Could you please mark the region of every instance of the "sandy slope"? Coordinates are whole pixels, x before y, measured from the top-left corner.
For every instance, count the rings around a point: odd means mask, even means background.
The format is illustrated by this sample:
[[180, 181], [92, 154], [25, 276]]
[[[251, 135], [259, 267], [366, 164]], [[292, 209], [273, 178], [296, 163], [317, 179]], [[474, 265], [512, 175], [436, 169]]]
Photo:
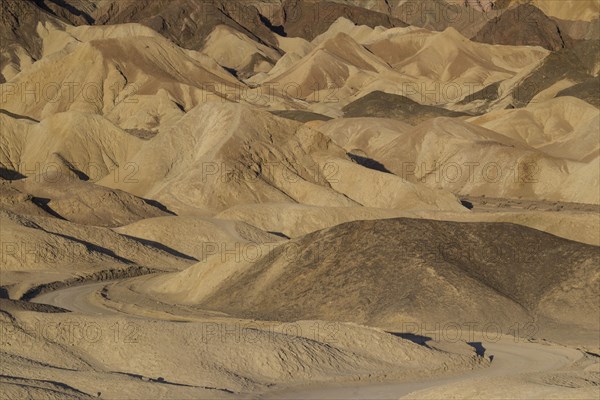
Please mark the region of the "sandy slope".
[[389, 71], [389, 66], [384, 62], [358, 44], [348, 35], [342, 32], [334, 37], [324, 41], [318, 45], [309, 53], [289, 68], [282, 71], [277, 65], [264, 82], [273, 85], [277, 84], [283, 87], [293, 85], [299, 94], [294, 96], [299, 98], [324, 99], [326, 94], [333, 89], [340, 89], [348, 86], [357, 85], [378, 73]]
[[110, 189], [84, 181], [80, 181], [78, 177], [47, 173], [43, 175], [37, 175], [30, 178], [14, 182], [12, 186], [16, 189], [28, 194], [39, 206], [51, 215], [77, 223], [91, 225], [110, 227], [120, 226], [148, 218], [171, 215], [165, 208], [158, 204], [140, 198], [123, 191]]
[[3, 147], [1, 163], [4, 168], [22, 173], [27, 176], [40, 175], [40, 180], [52, 182], [52, 174], [57, 172], [95, 181], [112, 174], [118, 165], [127, 170], [120, 175], [114, 175], [110, 178], [119, 181], [131, 181], [135, 168], [130, 162], [132, 156], [142, 144], [141, 140], [127, 133], [108, 120], [98, 115], [79, 112], [55, 113], [37, 124], [25, 119], [13, 118], [4, 114], [0, 115], [3, 131], [2, 139]]
[[245, 75], [251, 76], [259, 72], [268, 72], [281, 55], [274, 49], [261, 44], [254, 41], [247, 36], [231, 28], [224, 26], [217, 26], [208, 37], [201, 52], [215, 59], [220, 65], [236, 71], [238, 77]]
[[[296, 122], [276, 117], [266, 112], [258, 112], [249, 107], [224, 103], [214, 103], [200, 106], [189, 112], [165, 134], [147, 143], [131, 161], [140, 168], [135, 183], [112, 182], [109, 177], [100, 182], [105, 185], [123, 189], [139, 195], [157, 199], [174, 211], [190, 212], [194, 209], [207, 212], [217, 212], [235, 205], [268, 202], [293, 202], [312, 205], [345, 206], [360, 205], [403, 209], [414, 208], [458, 210], [462, 207], [451, 194], [406, 182], [396, 177], [364, 168], [350, 162], [342, 149], [336, 146], [322, 134]], [[356, 177], [363, 180], [370, 190], [356, 192], [352, 184]], [[385, 182], [394, 182], [392, 187]]]
[[[518, 73], [534, 68], [549, 53], [544, 49], [525, 46], [494, 46], [472, 42], [451, 27], [439, 33], [413, 27], [386, 29], [357, 26], [347, 19], [340, 18], [325, 32], [312, 41], [316, 48], [301, 58], [297, 55], [284, 57], [266, 77], [261, 77], [259, 81], [275, 85], [293, 85], [298, 97], [313, 101], [338, 102], [345, 103], [349, 97], [356, 98], [375, 90], [382, 90], [407, 96], [420, 103], [431, 104], [440, 104], [458, 101], [469, 94], [490, 84], [513, 77]], [[440, 88], [440, 83], [447, 86], [451, 81], [453, 90]]]
[[526, 108], [515, 110], [500, 110], [489, 113], [484, 116], [471, 119], [470, 121], [476, 124], [521, 141], [554, 157], [586, 162], [598, 157], [599, 147], [596, 128], [600, 125], [600, 111], [595, 107], [581, 100], [571, 97], [561, 97], [544, 102], [532, 104]]
[[[351, 205], [351, 200], [344, 198], [328, 187], [319, 185], [325, 180], [310, 153], [327, 150], [328, 143], [316, 132], [300, 131], [300, 124], [275, 117], [269, 113], [257, 112], [245, 106], [222, 103], [214, 103], [198, 107], [188, 113], [165, 134], [149, 142], [132, 160], [139, 167], [138, 182], [132, 185], [108, 180], [101, 182], [109, 186], [125, 188], [134, 193], [144, 194], [160, 200], [176, 209], [190, 206], [201, 209], [216, 210], [239, 203], [270, 201], [300, 201], [316, 204], [325, 201]], [[298, 133], [290, 137], [291, 132]], [[343, 152], [338, 152], [343, 158]]]
[[107, 228], [82, 225], [58, 219], [49, 215], [41, 216], [24, 216], [3, 209], [1, 213], [2, 229], [0, 233], [2, 240], [2, 287], [14, 298], [20, 298], [27, 290], [38, 285], [56, 281], [61, 282], [69, 279], [90, 276], [94, 279], [109, 279], [113, 276], [129, 276], [148, 272], [152, 269], [165, 270], [180, 269], [191, 263], [190, 259], [166, 246], [155, 247], [147, 243], [119, 234]]
[[280, 237], [270, 234], [244, 222], [240, 222], [188, 216], [190, 217], [168, 217], [150, 218], [116, 229], [118, 233], [139, 238], [157, 243], [163, 244], [182, 253], [200, 260], [205, 258], [213, 251], [213, 247], [229, 246], [234, 247], [236, 243], [257, 244], [281, 241]]
[[[183, 50], [154, 32], [151, 37], [148, 29], [125, 25], [117, 28], [97, 27], [76, 28], [71, 36], [76, 39], [65, 45], [65, 35], [69, 36], [69, 30], [56, 32], [52, 27], [48, 27], [44, 48], [50, 53], [42, 62], [36, 63], [13, 79], [3, 102], [3, 108], [18, 115], [26, 115], [37, 120], [50, 115], [68, 110], [101, 114], [109, 112], [120, 101], [135, 101], [134, 95], [156, 94], [160, 88], [166, 90], [177, 103], [187, 108], [207, 99], [207, 92], [212, 93], [228, 86], [238, 86], [242, 84], [207, 57], [195, 52]], [[26, 84], [38, 89], [28, 96], [23, 93]], [[70, 85], [57, 85], [58, 82], [68, 82]]]
[[[129, 398], [136, 393], [146, 393], [149, 398], [167, 397], [190, 398], [246, 398], [253, 392], [265, 391], [274, 383], [282, 386], [291, 383], [356, 379], [369, 373], [384, 377], [414, 377], [441, 371], [445, 368], [469, 369], [482, 364], [472, 355], [450, 355], [434, 349], [428, 349], [380, 330], [348, 324], [337, 325], [334, 333], [311, 334], [311, 328], [322, 321], [305, 321], [294, 324], [253, 325], [251, 321], [214, 319], [201, 322], [176, 323], [107, 316], [93, 319], [103, 334], [93, 344], [81, 337], [63, 337], [51, 342], [36, 333], [25, 337], [33, 350], [46, 346], [46, 352], [30, 359], [23, 358], [19, 349], [11, 346], [24, 338], [17, 328], [6, 339], [3, 349], [8, 364], [4, 364], [6, 380], [16, 386], [21, 382], [12, 377], [15, 372], [25, 379], [37, 380], [36, 366], [49, 361], [53, 366], [46, 367], [51, 377], [58, 377], [69, 386], [88, 393], [102, 392], [105, 397]], [[233, 333], [240, 326], [248, 326], [252, 336], [252, 346], [248, 346], [248, 340], [233, 336], [208, 333], [208, 329], [223, 327]], [[20, 312], [4, 322], [16, 327], [29, 327], [34, 320], [35, 313]], [[43, 316], [47, 322], [68, 323], [72, 318], [67, 312]], [[109, 333], [109, 327], [115, 323], [130, 327], [116, 340]], [[93, 320], [89, 316], [77, 314], [77, 321], [82, 324]], [[57, 363], [49, 360], [61, 353], [63, 359]], [[73, 367], [79, 370], [65, 373], [60, 370]], [[371, 346], [356, 347], [360, 343], [379, 343]]]
[[369, 49], [382, 57], [398, 71], [417, 77], [436, 78], [443, 82], [460, 80], [486, 85], [495, 80], [506, 79], [507, 74], [513, 74], [529, 65], [544, 58], [548, 53], [542, 49], [535, 49], [517, 46], [493, 46], [471, 42], [451, 27], [440, 33], [410, 28], [401, 28], [395, 31], [386, 31], [378, 38], [372, 39], [366, 44]]
[[[459, 119], [437, 118], [424, 122], [411, 130], [401, 123], [396, 130], [396, 137], [392, 139], [393, 125], [386, 121], [382, 122], [388, 130], [390, 140], [381, 145], [376, 141], [368, 141], [374, 130], [363, 129], [360, 134], [354, 134], [360, 124], [372, 125], [375, 121], [371, 120], [351, 119], [346, 123], [334, 121], [321, 124], [318, 128], [325, 132], [348, 151], [358, 149], [390, 171], [410, 181], [425, 183], [433, 187], [441, 187], [454, 193], [497, 197], [541, 199], [598, 204], [598, 195], [595, 184], [590, 185], [575, 177], [584, 175], [597, 168], [598, 159], [593, 150], [586, 148], [586, 154], [591, 150], [591, 157], [580, 157], [581, 161], [570, 161], [569, 144], [562, 153], [545, 154], [544, 149], [552, 150], [553, 146], [560, 147], [561, 139], [548, 139], [537, 149], [516, 135], [506, 136]], [[556, 136], [555, 126], [563, 126], [564, 135], [589, 137], [592, 142], [595, 109], [589, 109], [589, 126], [583, 118], [581, 133], [569, 125], [569, 102], [551, 102], [543, 104], [530, 112], [538, 114]], [[544, 128], [536, 126], [536, 130], [539, 138]], [[551, 117], [547, 117], [554, 107], [563, 113], [553, 112]], [[511, 132], [510, 128], [500, 128], [504, 131]], [[517, 126], [512, 132], [520, 130]]]
[[580, 0], [576, 1], [570, 0], [560, 2], [556, 1], [534, 0], [533, 3], [548, 15], [554, 17], [566, 20], [577, 20], [590, 21], [598, 18], [598, 15], [600, 11], [600, 6], [597, 1], [591, 0]]

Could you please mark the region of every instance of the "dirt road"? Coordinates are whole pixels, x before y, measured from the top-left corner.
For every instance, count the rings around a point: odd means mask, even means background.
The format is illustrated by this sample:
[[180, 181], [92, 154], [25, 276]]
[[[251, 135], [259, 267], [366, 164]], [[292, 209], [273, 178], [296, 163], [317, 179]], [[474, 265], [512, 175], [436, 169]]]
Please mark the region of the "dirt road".
[[[338, 399], [342, 400], [355, 399], [397, 399], [416, 391], [459, 382], [476, 385], [480, 384], [480, 380], [502, 377], [509, 377], [523, 374], [555, 370], [571, 363], [581, 357], [581, 353], [577, 350], [555, 345], [530, 342], [524, 339], [517, 339], [509, 337], [505, 337], [498, 341], [482, 343], [487, 355], [494, 355], [494, 360], [489, 368], [480, 369], [461, 375], [425, 380], [390, 384], [344, 385], [298, 389], [294, 389], [271, 393], [261, 398], [268, 399]], [[32, 300], [37, 303], [46, 303], [80, 313], [91, 315], [127, 315], [119, 311], [107, 308], [94, 299], [107, 283], [102, 282], [73, 287], [59, 290], [39, 296]]]

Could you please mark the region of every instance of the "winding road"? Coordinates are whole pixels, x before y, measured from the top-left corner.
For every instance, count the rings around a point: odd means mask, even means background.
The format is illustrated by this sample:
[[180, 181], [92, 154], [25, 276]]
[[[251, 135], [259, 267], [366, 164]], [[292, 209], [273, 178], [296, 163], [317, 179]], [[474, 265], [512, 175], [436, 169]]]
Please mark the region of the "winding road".
[[79, 313], [89, 315], [124, 315], [118, 311], [102, 306], [102, 305], [92, 301], [92, 297], [101, 291], [107, 284], [107, 282], [101, 282], [99, 283], [85, 284], [57, 290], [40, 295], [32, 299], [30, 302], [47, 304], [55, 306]]
[[[522, 374], [555, 370], [568, 365], [580, 358], [582, 354], [577, 350], [556, 345], [529, 342], [523, 339], [518, 340], [506, 337], [494, 343], [482, 343], [487, 355], [494, 354], [494, 360], [490, 367], [479, 369], [462, 374], [419, 381], [385, 384], [345, 385], [296, 389], [270, 393], [261, 398], [266, 399], [318, 399], [322, 400], [327, 399], [396, 399], [416, 391], [461, 382], [467, 384], [471, 381], [473, 385], [480, 384], [482, 379], [505, 378]], [[108, 282], [101, 282], [62, 289], [41, 295], [33, 299], [32, 302], [49, 304], [87, 315], [114, 315], [123, 316], [127, 314], [103, 306], [92, 299]]]
[[581, 357], [581, 353], [573, 349], [558, 346], [526, 342], [515, 342], [514, 339], [506, 338], [495, 343], [483, 343], [487, 353], [494, 355], [494, 360], [489, 368], [478, 369], [461, 375], [395, 384], [362, 385], [322, 388], [311, 388], [270, 394], [264, 399], [284, 399], [288, 400], [333, 399], [345, 400], [350, 399], [398, 399], [412, 392], [461, 382], [476, 385], [482, 384], [476, 380], [509, 377], [527, 373], [541, 372], [555, 370], [570, 364]]

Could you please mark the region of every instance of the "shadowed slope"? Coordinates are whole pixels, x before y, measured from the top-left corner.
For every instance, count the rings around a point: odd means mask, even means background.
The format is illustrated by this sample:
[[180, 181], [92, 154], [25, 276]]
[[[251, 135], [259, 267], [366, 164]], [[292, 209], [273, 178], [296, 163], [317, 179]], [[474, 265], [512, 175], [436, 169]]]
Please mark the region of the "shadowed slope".
[[415, 125], [428, 119], [439, 117], [456, 117], [468, 115], [463, 113], [447, 110], [443, 108], [434, 106], [422, 105], [404, 96], [375, 91], [345, 106], [342, 110], [345, 118], [364, 117], [393, 118]]
[[406, 321], [423, 321], [434, 323], [475, 321], [479, 323], [492, 322], [505, 327], [518, 321], [526, 321], [533, 317], [554, 319], [558, 323], [591, 324], [597, 329], [597, 322], [589, 321], [588, 316], [597, 311], [595, 304], [598, 293], [596, 265], [600, 261], [597, 247], [576, 243], [528, 228], [505, 223], [459, 223], [422, 220], [397, 219], [353, 222], [310, 234], [279, 248], [231, 280], [224, 283], [215, 294], [201, 301], [204, 306], [240, 315], [290, 321], [307, 318], [344, 320], [383, 326], [397, 326]]

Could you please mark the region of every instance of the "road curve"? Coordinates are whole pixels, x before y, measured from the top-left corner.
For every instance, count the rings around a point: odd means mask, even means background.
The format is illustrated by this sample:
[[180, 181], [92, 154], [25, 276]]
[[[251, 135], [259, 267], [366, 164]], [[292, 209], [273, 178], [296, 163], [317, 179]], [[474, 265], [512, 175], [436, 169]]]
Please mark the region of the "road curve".
[[89, 315], [116, 315], [123, 316], [123, 313], [103, 306], [97, 302], [92, 301], [92, 297], [101, 291], [109, 282], [97, 282], [95, 283], [75, 286], [57, 290], [40, 295], [32, 299], [30, 302], [47, 304], [55, 306], [79, 313]]
[[[567, 365], [580, 358], [582, 354], [577, 350], [561, 346], [530, 342], [523, 339], [505, 337], [496, 342], [486, 342], [482, 343], [487, 355], [494, 354], [494, 360], [490, 367], [479, 369], [455, 376], [436, 378], [420, 381], [387, 384], [347, 385], [287, 390], [269, 393], [261, 398], [266, 399], [307, 399], [338, 399], [342, 400], [355, 399], [396, 399], [413, 392], [459, 382], [467, 383], [472, 380], [474, 385], [476, 380], [509, 377], [527, 373], [534, 373], [555, 370]], [[106, 286], [107, 282], [101, 282], [62, 289], [41, 295], [33, 299], [32, 302], [49, 304], [79, 313], [90, 315], [116, 315], [120, 316], [129, 315], [119, 311], [105, 307], [91, 299]]]
[[420, 390], [432, 388], [460, 382], [467, 383], [472, 380], [474, 385], [476, 380], [509, 377], [527, 373], [543, 372], [557, 369], [570, 364], [581, 357], [581, 353], [576, 350], [560, 346], [535, 343], [521, 340], [516, 343], [514, 338], [506, 338], [494, 343], [483, 343], [487, 354], [494, 354], [494, 360], [490, 367], [476, 370], [461, 375], [395, 384], [359, 385], [339, 387], [317, 388], [276, 392], [263, 397], [265, 399], [283, 399], [287, 400], [314, 399], [326, 400], [337, 399], [341, 400], [354, 399], [398, 399], [410, 393]]

